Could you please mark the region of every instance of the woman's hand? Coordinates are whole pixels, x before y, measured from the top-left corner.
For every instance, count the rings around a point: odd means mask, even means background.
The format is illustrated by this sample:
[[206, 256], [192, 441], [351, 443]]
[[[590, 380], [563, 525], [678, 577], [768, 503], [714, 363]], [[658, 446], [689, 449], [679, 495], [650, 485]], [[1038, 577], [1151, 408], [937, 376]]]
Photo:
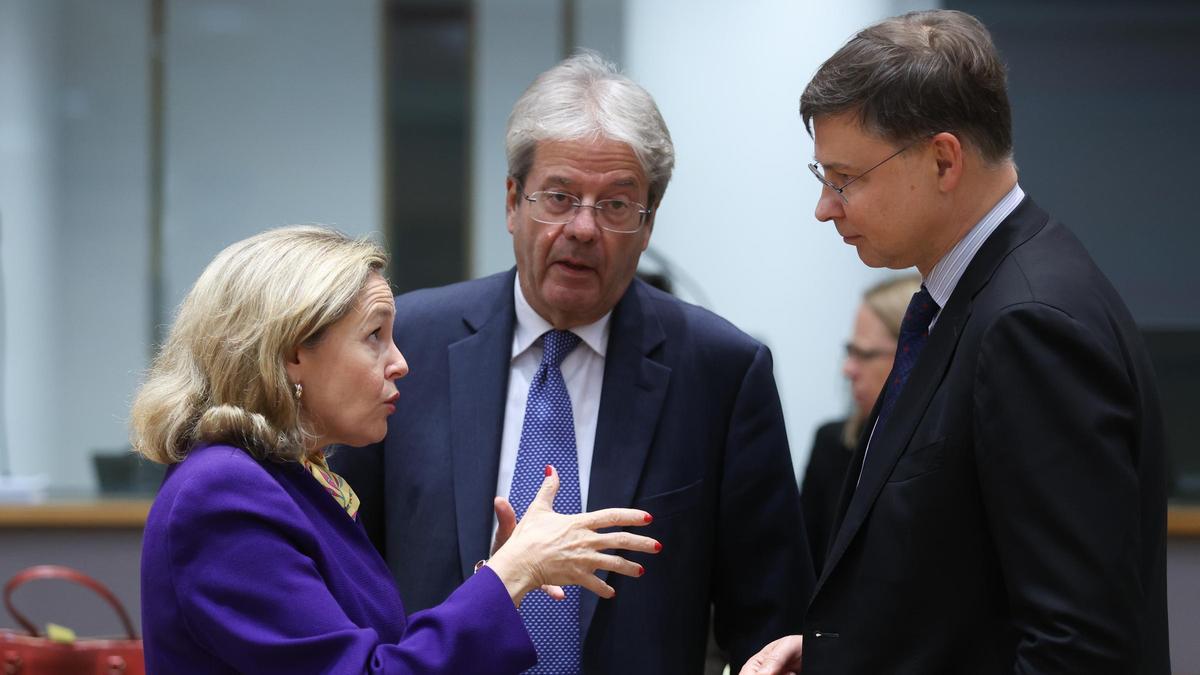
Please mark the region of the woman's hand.
[[505, 584], [515, 605], [519, 606], [526, 593], [540, 586], [555, 599], [563, 598], [561, 585], [579, 585], [604, 598], [615, 596], [614, 589], [596, 576], [594, 571], [602, 569], [632, 577], [644, 575], [643, 567], [604, 550], [623, 550], [657, 553], [662, 545], [650, 538], [626, 532], [597, 533], [597, 529], [646, 525], [653, 520], [650, 514], [640, 510], [615, 508], [580, 514], [559, 514], [553, 511], [553, 501], [559, 486], [558, 472], [548, 465], [545, 480], [521, 521], [514, 526], [515, 516], [508, 502], [497, 498], [496, 507], [499, 524], [494, 553], [487, 563]]
[[[517, 522], [515, 511], [508, 500], [503, 497], [496, 497], [493, 502], [498, 525], [493, 545], [490, 553], [493, 557], [510, 537], [515, 529]], [[560, 585], [541, 585], [541, 590], [555, 600], [565, 600], [565, 592]]]

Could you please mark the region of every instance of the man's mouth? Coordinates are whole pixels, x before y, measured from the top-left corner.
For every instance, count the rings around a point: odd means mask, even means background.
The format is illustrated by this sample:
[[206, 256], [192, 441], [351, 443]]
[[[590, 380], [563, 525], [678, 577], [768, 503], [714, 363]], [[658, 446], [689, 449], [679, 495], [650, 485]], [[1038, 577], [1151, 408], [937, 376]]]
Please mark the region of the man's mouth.
[[581, 272], [592, 270], [592, 267], [581, 262], [570, 260], [560, 260], [553, 263], [572, 271]]

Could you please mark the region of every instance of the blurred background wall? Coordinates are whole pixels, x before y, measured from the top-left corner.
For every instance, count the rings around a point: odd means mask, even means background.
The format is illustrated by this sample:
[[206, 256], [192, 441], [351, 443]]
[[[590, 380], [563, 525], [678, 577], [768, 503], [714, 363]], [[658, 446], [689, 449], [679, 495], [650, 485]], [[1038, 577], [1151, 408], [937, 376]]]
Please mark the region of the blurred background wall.
[[[0, 412], [0, 472], [49, 475], [56, 486], [92, 488], [91, 453], [125, 445], [127, 405], [152, 348], [193, 279], [220, 247], [266, 227], [297, 222], [327, 222], [353, 233], [378, 232], [395, 252], [391, 276], [399, 291], [506, 270], [514, 262], [503, 218], [503, 131], [511, 105], [533, 77], [579, 46], [594, 48], [620, 64], [654, 94], [677, 141], [677, 171], [661, 208], [646, 268], [673, 273], [679, 295], [719, 312], [772, 346], [798, 471], [803, 468], [813, 428], [846, 410], [839, 358], [859, 291], [888, 272], [867, 269], [812, 212], [818, 186], [804, 170], [813, 148], [797, 116], [797, 97], [811, 73], [854, 29], [888, 15], [932, 3], [859, 0], [831, 12], [810, 2], [690, 0], [508, 0], [500, 3], [459, 0], [0, 0]], [[1200, 322], [1200, 274], [1188, 258], [1200, 243], [1188, 196], [1200, 141], [1192, 121], [1200, 111], [1200, 7], [1166, 0], [1096, 3], [971, 0], [952, 3], [985, 19], [1010, 65], [1018, 160], [1026, 190], [1079, 233], [1161, 350], [1165, 388], [1182, 391], [1200, 372], [1187, 346]], [[1188, 447], [1179, 460], [1182, 487], [1200, 492], [1200, 452]], [[1190, 415], [1175, 414], [1176, 444], [1200, 434]]]
[[[0, 472], [49, 475], [54, 486], [87, 488], [94, 484], [91, 453], [126, 446], [128, 406], [156, 339], [202, 267], [225, 245], [268, 227], [299, 222], [325, 222], [357, 234], [381, 228], [381, 126], [378, 3], [280, 0], [245, 2], [110, 0], [0, 0], [0, 288], [4, 297], [3, 390], [0, 432], [7, 452], [0, 456]], [[163, 64], [162, 78], [153, 82], [150, 67], [157, 57]], [[166, 21], [156, 31], [152, 21], [156, 5]], [[162, 121], [157, 134], [151, 122], [156, 113]]]

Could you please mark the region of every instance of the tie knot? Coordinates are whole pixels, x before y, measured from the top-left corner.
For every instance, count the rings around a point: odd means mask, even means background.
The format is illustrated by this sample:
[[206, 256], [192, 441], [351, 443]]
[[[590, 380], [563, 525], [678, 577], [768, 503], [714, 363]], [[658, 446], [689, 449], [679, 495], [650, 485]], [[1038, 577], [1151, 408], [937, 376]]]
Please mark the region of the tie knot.
[[902, 322], [901, 333], [906, 334], [923, 333], [927, 331], [932, 320], [940, 308], [923, 284], [919, 291], [912, 296]]
[[542, 337], [544, 353], [542, 359], [542, 365], [558, 368], [566, 357], [582, 340], [573, 332], [561, 330], [552, 330], [544, 333]]

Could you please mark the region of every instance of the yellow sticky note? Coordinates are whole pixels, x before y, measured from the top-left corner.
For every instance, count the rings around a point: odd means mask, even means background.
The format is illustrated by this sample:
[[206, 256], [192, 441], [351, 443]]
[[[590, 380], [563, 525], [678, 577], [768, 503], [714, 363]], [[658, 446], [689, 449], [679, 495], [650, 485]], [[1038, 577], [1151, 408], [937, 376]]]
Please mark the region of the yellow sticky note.
[[76, 634], [72, 629], [53, 623], [48, 623], [46, 627], [46, 634], [49, 639], [55, 642], [69, 644], [74, 643], [76, 639]]

